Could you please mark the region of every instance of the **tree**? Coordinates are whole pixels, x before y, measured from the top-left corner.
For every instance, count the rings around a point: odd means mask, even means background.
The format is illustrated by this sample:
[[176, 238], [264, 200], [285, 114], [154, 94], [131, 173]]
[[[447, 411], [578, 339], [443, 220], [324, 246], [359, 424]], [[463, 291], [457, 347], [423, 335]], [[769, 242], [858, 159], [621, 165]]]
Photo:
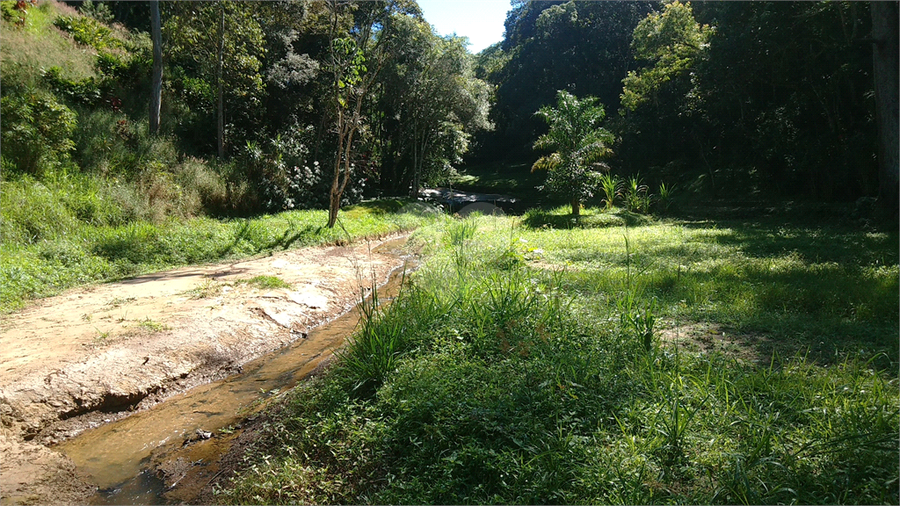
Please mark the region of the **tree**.
[[507, 157], [512, 153], [517, 157], [528, 156], [526, 151], [543, 125], [533, 112], [543, 105], [554, 101], [557, 90], [564, 89], [579, 96], [595, 96], [608, 107], [607, 112], [613, 114], [617, 111], [622, 80], [628, 71], [637, 67], [629, 45], [634, 28], [651, 10], [655, 2], [586, 2], [580, 1], [560, 2], [515, 0], [507, 18], [505, 39], [502, 43], [503, 62], [487, 78], [496, 88], [496, 100], [491, 111], [491, 119], [496, 126], [494, 133], [483, 136], [486, 156]]
[[[695, 21], [691, 4], [677, 1], [665, 4], [661, 12], [651, 12], [634, 28], [631, 44], [634, 59], [642, 64], [638, 69], [629, 71], [622, 82], [620, 121], [618, 131], [622, 133], [621, 149], [632, 166], [643, 167], [668, 164], [671, 160], [696, 156], [707, 136], [700, 133], [702, 122], [698, 118], [702, 105], [698, 95], [695, 73], [697, 64], [703, 57], [712, 29]], [[709, 171], [709, 181], [715, 191], [713, 172]], [[669, 178], [675, 174], [664, 174]]]
[[330, 75], [330, 107], [333, 113], [335, 141], [335, 154], [332, 166], [332, 181], [329, 193], [329, 215], [327, 226], [331, 229], [336, 223], [343, 194], [351, 179], [354, 167], [353, 161], [355, 137], [364, 126], [364, 105], [370, 98], [370, 92], [384, 64], [385, 42], [390, 38], [384, 35], [389, 32], [393, 13], [419, 13], [416, 4], [399, 0], [356, 2], [345, 0], [328, 0], [327, 5], [331, 22], [329, 38], [330, 42], [326, 72]]
[[652, 13], [638, 24], [633, 33], [632, 48], [636, 59], [652, 62], [652, 66], [629, 72], [623, 81], [622, 106], [628, 110], [633, 111], [643, 103], [650, 102], [659, 107], [660, 95], [665, 87], [680, 86], [680, 97], [686, 101], [691, 97], [686, 96], [692, 86], [689, 74], [699, 53], [707, 44], [711, 29], [696, 22], [689, 2], [684, 4], [677, 1], [666, 4], [662, 13]]
[[879, 203], [884, 210], [896, 217], [898, 212], [898, 184], [900, 184], [900, 162], [898, 158], [898, 120], [900, 116], [900, 105], [898, 105], [898, 2], [871, 2], [873, 50], [876, 111], [876, 119], [878, 126]]
[[[255, 11], [259, 6], [252, 2], [238, 2], [220, 0], [216, 2], [174, 2], [168, 5], [172, 14], [167, 16], [165, 28], [169, 58], [173, 65], [178, 87], [187, 102], [210, 116], [216, 116], [216, 150], [220, 158], [224, 157], [229, 143], [227, 136], [245, 137], [255, 129], [255, 119], [260, 113], [264, 87], [261, 73], [262, 59], [265, 53], [264, 36]], [[243, 130], [243, 135], [237, 134], [235, 130]]]
[[582, 202], [591, 197], [598, 186], [602, 170], [609, 170], [601, 160], [611, 154], [610, 144], [614, 141], [614, 135], [599, 125], [605, 116], [604, 106], [594, 97], [587, 97], [580, 99], [561, 89], [557, 94], [557, 107], [544, 106], [536, 114], [549, 125], [549, 131], [538, 138], [534, 145], [534, 149], [549, 149], [556, 150], [551, 154], [543, 156], [534, 163], [532, 170], [549, 170], [545, 188], [553, 193], [567, 198], [572, 208], [572, 215], [579, 216]]
[[150, 2], [151, 16], [151, 27], [153, 52], [152, 82], [150, 108], [150, 124], [149, 129], [151, 134], [155, 134], [159, 131], [161, 100], [161, 95], [163, 74], [162, 57], [161, 22], [160, 17], [159, 4], [159, 0], [153, 0]]
[[465, 47], [466, 39], [457, 37], [438, 37], [426, 22], [411, 17], [399, 16], [394, 20], [387, 60], [381, 84], [383, 92], [380, 106], [383, 112], [382, 135], [385, 139], [383, 161], [388, 165], [385, 183], [394, 184], [393, 191], [405, 186], [414, 198], [425, 179], [445, 176], [467, 149], [471, 131], [491, 128], [487, 118], [489, 108], [488, 99], [490, 88], [485, 82], [474, 77], [472, 59]]

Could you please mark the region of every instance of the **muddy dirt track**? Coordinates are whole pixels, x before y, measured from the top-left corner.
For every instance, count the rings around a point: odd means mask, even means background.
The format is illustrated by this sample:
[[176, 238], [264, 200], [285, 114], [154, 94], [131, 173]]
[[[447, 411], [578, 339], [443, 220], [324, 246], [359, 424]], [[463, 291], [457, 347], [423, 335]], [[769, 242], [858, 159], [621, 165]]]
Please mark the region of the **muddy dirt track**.
[[[359, 301], [361, 291], [386, 280], [391, 271], [403, 265], [402, 257], [374, 249], [394, 237], [347, 246], [305, 248], [238, 262], [187, 268], [143, 276], [125, 281], [77, 289], [39, 301], [20, 311], [3, 316], [0, 332], [0, 504], [58, 504], [86, 502], [95, 489], [53, 445], [85, 430], [146, 408], [170, 396], [232, 374], [250, 360], [307, 337], [308, 328], [338, 316]], [[250, 279], [271, 275], [290, 285], [284, 288], [264, 288]]]

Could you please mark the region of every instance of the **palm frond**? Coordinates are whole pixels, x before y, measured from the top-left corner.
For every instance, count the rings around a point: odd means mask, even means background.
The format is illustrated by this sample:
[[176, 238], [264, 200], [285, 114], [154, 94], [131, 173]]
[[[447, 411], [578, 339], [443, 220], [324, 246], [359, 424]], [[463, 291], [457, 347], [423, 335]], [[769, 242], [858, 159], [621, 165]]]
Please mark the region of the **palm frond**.
[[551, 170], [557, 167], [561, 164], [562, 160], [558, 153], [553, 153], [553, 154], [541, 157], [534, 163], [532, 167], [531, 172], [538, 170]]

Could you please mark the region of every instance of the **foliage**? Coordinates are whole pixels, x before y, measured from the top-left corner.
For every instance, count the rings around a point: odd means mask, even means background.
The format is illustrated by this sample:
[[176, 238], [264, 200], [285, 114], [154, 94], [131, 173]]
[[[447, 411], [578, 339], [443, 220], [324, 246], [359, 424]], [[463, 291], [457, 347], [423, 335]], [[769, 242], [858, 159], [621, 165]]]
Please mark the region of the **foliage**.
[[629, 211], [643, 213], [645, 214], [649, 212], [653, 199], [653, 195], [649, 193], [649, 187], [645, 184], [639, 175], [633, 175], [628, 179], [621, 182], [617, 190], [617, 194], [622, 200]]
[[541, 121], [532, 114], [541, 106], [554, 102], [557, 90], [566, 90], [579, 96], [597, 96], [612, 116], [618, 111], [621, 81], [635, 66], [629, 47], [630, 37], [635, 27], [655, 4], [648, 2], [552, 2], [516, 1], [507, 16], [505, 37], [501, 44], [504, 63], [490, 73], [488, 80], [496, 89], [490, 117], [497, 129], [492, 133], [482, 135], [480, 155], [491, 161], [505, 160], [520, 161], [526, 159], [533, 140], [542, 129]]
[[620, 181], [618, 177], [608, 173], [600, 175], [599, 184], [600, 188], [604, 195], [603, 202], [605, 209], [610, 209], [614, 207], [616, 199], [618, 196], [618, 190], [620, 185]]
[[[632, 111], [645, 102], [659, 103], [661, 90], [665, 87], [679, 86], [674, 82], [684, 79], [692, 69], [702, 50], [708, 45], [707, 41], [712, 31], [708, 26], [702, 26], [694, 20], [690, 3], [681, 4], [678, 0], [665, 4], [663, 13], [651, 13], [635, 27], [632, 43], [635, 58], [651, 62], [653, 66], [630, 72], [623, 81], [624, 86], [621, 100], [624, 108]], [[691, 108], [690, 103], [682, 107]], [[688, 96], [685, 100], [689, 101], [693, 97]]]
[[76, 42], [92, 47], [97, 50], [124, 48], [123, 42], [114, 36], [112, 30], [93, 17], [77, 16], [67, 16], [63, 15], [58, 17], [54, 21], [54, 25], [66, 32], [70, 33]]
[[396, 91], [381, 98], [381, 106], [386, 111], [383, 125], [385, 136], [383, 186], [394, 191], [407, 188], [411, 182], [416, 189], [421, 183], [439, 184], [448, 178], [469, 148], [469, 141], [473, 133], [491, 128], [488, 118], [488, 102], [489, 88], [486, 83], [474, 77], [471, 56], [466, 52], [464, 39], [456, 37], [439, 38], [427, 23], [408, 16], [397, 16], [393, 21], [388, 57], [381, 79], [382, 85]]
[[23, 173], [39, 175], [66, 162], [74, 146], [71, 136], [77, 125], [76, 114], [70, 109], [57, 101], [52, 94], [36, 90], [26, 94], [4, 95], [0, 101], [3, 119], [2, 140], [4, 158], [14, 163], [17, 170]]
[[[313, 132], [311, 127], [305, 128], [296, 126], [283, 135], [277, 135], [262, 146], [254, 142], [248, 142], [244, 150], [238, 158], [238, 162], [244, 169], [246, 175], [259, 192], [260, 207], [268, 211], [279, 211], [293, 209], [307, 209], [327, 207], [328, 182], [326, 172], [321, 168], [318, 161], [313, 161], [307, 144]], [[352, 181], [342, 196], [342, 205], [350, 205], [360, 201], [365, 183], [352, 166]]]
[[10, 22], [17, 26], [24, 26], [27, 15], [27, 9], [20, 9], [17, 2], [13, 0], [5, 0], [0, 3], [0, 12], [4, 21]]
[[611, 154], [610, 145], [613, 141], [613, 134], [598, 125], [605, 115], [604, 107], [593, 97], [586, 97], [581, 100], [561, 89], [557, 95], [557, 107], [544, 106], [536, 114], [545, 120], [549, 126], [549, 131], [538, 138], [534, 145], [534, 149], [550, 149], [555, 150], [552, 154], [543, 156], [533, 165], [532, 170], [542, 169], [549, 172], [545, 186], [549, 191], [565, 198], [572, 203], [572, 215], [579, 216], [581, 203], [592, 196], [600, 184], [601, 173], [598, 169], [609, 169], [599, 161]]
[[90, 0], [84, 0], [80, 5], [79, 10], [83, 15], [88, 16], [102, 23], [111, 24], [114, 20], [114, 16], [107, 2], [100, 1], [94, 2]]
[[64, 77], [62, 69], [57, 66], [53, 66], [43, 72], [43, 79], [57, 96], [61, 96], [73, 102], [89, 105], [94, 105], [98, 103], [102, 96], [101, 87], [96, 78], [92, 77], [79, 80]]
[[[172, 69], [172, 87], [179, 97], [198, 113], [202, 114], [190, 128], [206, 127], [206, 146], [213, 146], [209, 125], [215, 124], [211, 119], [217, 117], [217, 95], [220, 71], [223, 99], [227, 109], [225, 129], [228, 133], [226, 144], [229, 152], [255, 138], [254, 132], [259, 126], [257, 122], [260, 116], [264, 87], [262, 67], [266, 51], [263, 32], [253, 5], [242, 2], [225, 1], [196, 3], [173, 3], [166, 6], [170, 9], [164, 16], [163, 32], [167, 42], [166, 56]], [[224, 17], [225, 31], [219, 35], [220, 16]], [[218, 52], [220, 43], [222, 48], [220, 69]], [[205, 153], [214, 151], [208, 148]]]

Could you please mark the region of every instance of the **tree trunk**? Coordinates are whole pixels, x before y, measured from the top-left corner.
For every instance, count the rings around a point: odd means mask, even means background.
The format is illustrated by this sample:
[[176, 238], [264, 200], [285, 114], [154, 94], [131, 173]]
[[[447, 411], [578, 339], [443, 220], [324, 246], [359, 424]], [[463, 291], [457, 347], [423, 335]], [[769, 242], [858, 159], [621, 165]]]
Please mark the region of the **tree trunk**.
[[580, 216], [581, 204], [580, 199], [576, 198], [571, 199], [572, 214], [573, 216], [578, 217]]
[[217, 79], [218, 83], [217, 98], [218, 111], [217, 116], [217, 151], [219, 159], [224, 159], [225, 154], [224, 125], [224, 53], [225, 31], [225, 4], [220, 2], [220, 17], [218, 31], [217, 64]]
[[327, 228], [333, 228], [336, 223], [340, 206], [340, 202], [341, 196], [339, 191], [340, 187], [339, 183], [342, 166], [342, 156], [344, 148], [343, 144], [345, 139], [343, 115], [342, 111], [338, 110], [337, 125], [338, 123], [338, 144], [336, 152], [336, 158], [333, 170], [333, 175], [332, 182], [329, 194], [329, 217], [327, 223]]
[[419, 194], [420, 176], [420, 166], [419, 161], [420, 155], [418, 147], [418, 123], [414, 121], [413, 150], [413, 180], [409, 196], [413, 199], [418, 199]]
[[898, 46], [900, 42], [898, 35], [899, 14], [897, 1], [872, 1], [870, 5], [872, 19], [873, 57], [876, 111], [876, 120], [878, 135], [879, 203], [881, 209], [895, 218], [900, 214], [898, 207], [898, 185], [900, 185], [900, 161], [898, 161], [898, 123], [900, 116], [898, 109], [898, 78]]
[[161, 98], [162, 76], [163, 71], [162, 64], [162, 58], [161, 21], [158, 0], [153, 0], [150, 2], [151, 16], [151, 27], [153, 51], [152, 84], [150, 107], [150, 134], [156, 134], [159, 130], [160, 120]]

